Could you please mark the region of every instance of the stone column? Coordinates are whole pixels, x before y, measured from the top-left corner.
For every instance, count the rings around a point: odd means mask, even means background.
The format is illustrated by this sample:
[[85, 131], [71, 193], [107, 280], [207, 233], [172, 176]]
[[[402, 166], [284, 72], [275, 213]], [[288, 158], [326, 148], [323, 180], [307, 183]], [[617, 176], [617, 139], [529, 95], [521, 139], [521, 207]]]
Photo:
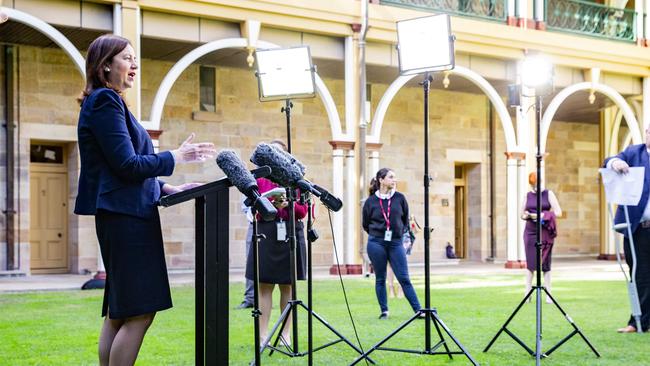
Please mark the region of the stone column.
[[506, 152], [506, 216], [506, 227], [507, 231], [506, 240], [506, 248], [507, 260], [505, 266], [507, 268], [521, 268], [520, 255], [521, 242], [523, 242], [520, 232], [521, 229], [520, 208], [521, 201], [519, 189], [520, 185], [519, 181], [521, 168], [525, 161], [525, 154], [520, 152]]
[[119, 21], [114, 18], [114, 24], [121, 25], [120, 33], [116, 33], [128, 39], [135, 50], [136, 58], [139, 68], [134, 85], [126, 94], [125, 98], [130, 109], [137, 119], [141, 120], [141, 83], [142, 65], [140, 57], [141, 43], [140, 45], [141, 31], [141, 20], [138, 2], [134, 0], [122, 0], [121, 7], [115, 7], [114, 10], [121, 10], [121, 18]]
[[367, 175], [365, 178], [367, 183], [369, 183], [371, 179], [375, 176], [376, 172], [380, 169], [380, 165], [379, 160], [381, 147], [384, 145], [381, 143], [368, 143], [367, 146], [368, 155], [367, 160], [368, 166], [367, 170]]
[[[357, 214], [359, 203], [357, 197], [357, 177], [355, 151], [353, 148], [346, 151], [345, 157], [346, 165], [346, 190], [345, 195], [346, 219], [347, 225], [345, 245], [345, 253], [344, 262], [346, 266], [346, 273], [348, 268], [353, 268], [357, 263], [358, 254], [357, 245], [357, 238], [360, 229], [357, 224]], [[357, 265], [359, 270], [361, 270], [361, 265]]]
[[[344, 152], [351, 149], [354, 144], [348, 141], [328, 141], [332, 148], [333, 167], [332, 180], [332, 194], [339, 198], [344, 199]], [[344, 232], [344, 216], [348, 202], [344, 200], [344, 209], [338, 212], [332, 213], [332, 223], [334, 230], [334, 237], [336, 253], [332, 252], [332, 265], [330, 268], [330, 274], [338, 274], [337, 259], [338, 253], [338, 260], [342, 262], [342, 272], [347, 273], [345, 269], [345, 251], [346, 249], [344, 245], [345, 241]]]

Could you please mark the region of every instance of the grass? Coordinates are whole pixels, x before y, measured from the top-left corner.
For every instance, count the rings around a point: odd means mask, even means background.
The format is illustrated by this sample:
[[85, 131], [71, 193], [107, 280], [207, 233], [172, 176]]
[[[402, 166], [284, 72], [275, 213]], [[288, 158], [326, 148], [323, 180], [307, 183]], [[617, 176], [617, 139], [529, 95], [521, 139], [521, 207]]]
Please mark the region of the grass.
[[[101, 323], [100, 312], [102, 291], [85, 291], [0, 294], [0, 365], [96, 365], [97, 336]], [[554, 285], [554, 295], [603, 356], [597, 359], [577, 334], [544, 361], [543, 365], [650, 365], [647, 354], [649, 334], [615, 334], [616, 328], [625, 324], [629, 307], [625, 285], [621, 282], [565, 282], [558, 280]], [[487, 354], [481, 352], [522, 298], [522, 286], [433, 289], [432, 302], [451, 331], [481, 365], [534, 365], [534, 360], [506, 334], [502, 334]], [[173, 287], [174, 309], [159, 313], [144, 342], [137, 365], [190, 365], [194, 364], [193, 287]], [[353, 314], [362, 344], [367, 348], [381, 339], [412, 314], [406, 299], [390, 299], [391, 317], [388, 321], [377, 321], [378, 311], [372, 279], [356, 278], [345, 282]], [[356, 343], [354, 333], [347, 314], [340, 285], [337, 281], [323, 280], [314, 284], [314, 309], [339, 331]], [[246, 365], [252, 358], [252, 319], [248, 310], [233, 310], [230, 314], [230, 365]], [[376, 352], [371, 355], [379, 365], [470, 365], [465, 356], [456, 356], [451, 361], [443, 356], [426, 356], [389, 352]], [[573, 329], [552, 305], [543, 304], [544, 350], [555, 344]], [[535, 321], [535, 304], [531, 303], [524, 306], [509, 328], [534, 349]], [[314, 354], [315, 365], [347, 365], [357, 357], [343, 342]], [[422, 349], [424, 342], [424, 321], [417, 320], [385, 346]], [[301, 365], [306, 363], [306, 358], [291, 359], [276, 353], [271, 357], [263, 356], [263, 365]], [[315, 325], [314, 345], [321, 345], [333, 336], [325, 327]], [[243, 284], [232, 284], [230, 288], [230, 304], [234, 307], [240, 302]], [[306, 350], [306, 317], [303, 311], [300, 322], [301, 351]], [[434, 279], [433, 284], [462, 282], [463, 277]], [[512, 279], [516, 277], [491, 276], [480, 278], [487, 283]], [[422, 278], [414, 278], [419, 296], [423, 299]], [[299, 283], [299, 295], [306, 299], [305, 283]], [[277, 319], [279, 309], [275, 307], [271, 319]], [[438, 338], [434, 332], [432, 338], [435, 343]]]

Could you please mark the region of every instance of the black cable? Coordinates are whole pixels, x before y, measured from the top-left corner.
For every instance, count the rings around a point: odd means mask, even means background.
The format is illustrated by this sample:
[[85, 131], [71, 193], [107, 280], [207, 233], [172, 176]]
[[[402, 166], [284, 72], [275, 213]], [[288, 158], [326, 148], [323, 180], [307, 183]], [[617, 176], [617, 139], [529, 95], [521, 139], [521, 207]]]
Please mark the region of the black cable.
[[[346, 291], [342, 277], [341, 273], [340, 264], [335, 238], [332, 220], [331, 214], [331, 210], [327, 208], [332, 237], [333, 246], [336, 259], [336, 263], [340, 282], [344, 297], [344, 299], [349, 316], [358, 345], [362, 352], [362, 355], [365, 351], [358, 335], [355, 323], [353, 318], [348, 300]], [[367, 358], [363, 358], [367, 366], [369, 365]]]

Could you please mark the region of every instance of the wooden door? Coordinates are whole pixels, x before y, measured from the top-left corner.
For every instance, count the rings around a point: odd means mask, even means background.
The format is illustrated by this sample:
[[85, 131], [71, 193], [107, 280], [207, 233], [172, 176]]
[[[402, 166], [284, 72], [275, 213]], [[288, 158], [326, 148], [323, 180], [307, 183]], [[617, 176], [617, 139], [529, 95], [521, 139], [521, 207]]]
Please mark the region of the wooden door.
[[68, 245], [67, 222], [68, 210], [67, 205], [68, 187], [68, 177], [64, 164], [51, 165], [42, 163], [35, 163], [33, 159], [30, 168], [30, 240], [31, 270], [36, 273], [64, 273], [68, 271]]
[[457, 258], [465, 258], [467, 250], [466, 248], [467, 236], [466, 234], [467, 230], [467, 202], [465, 168], [462, 164], [455, 166], [455, 177], [454, 181], [455, 189], [455, 240], [454, 250]]

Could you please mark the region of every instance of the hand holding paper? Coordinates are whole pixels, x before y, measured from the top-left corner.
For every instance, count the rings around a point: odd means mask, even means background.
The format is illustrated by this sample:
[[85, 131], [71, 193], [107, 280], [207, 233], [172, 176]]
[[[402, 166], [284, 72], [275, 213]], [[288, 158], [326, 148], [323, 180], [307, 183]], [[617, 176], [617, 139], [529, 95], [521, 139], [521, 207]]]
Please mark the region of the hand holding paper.
[[627, 174], [619, 174], [611, 169], [604, 168], [598, 169], [602, 176], [607, 202], [620, 205], [633, 206], [637, 205], [641, 197], [644, 181], [645, 167], [630, 167]]

